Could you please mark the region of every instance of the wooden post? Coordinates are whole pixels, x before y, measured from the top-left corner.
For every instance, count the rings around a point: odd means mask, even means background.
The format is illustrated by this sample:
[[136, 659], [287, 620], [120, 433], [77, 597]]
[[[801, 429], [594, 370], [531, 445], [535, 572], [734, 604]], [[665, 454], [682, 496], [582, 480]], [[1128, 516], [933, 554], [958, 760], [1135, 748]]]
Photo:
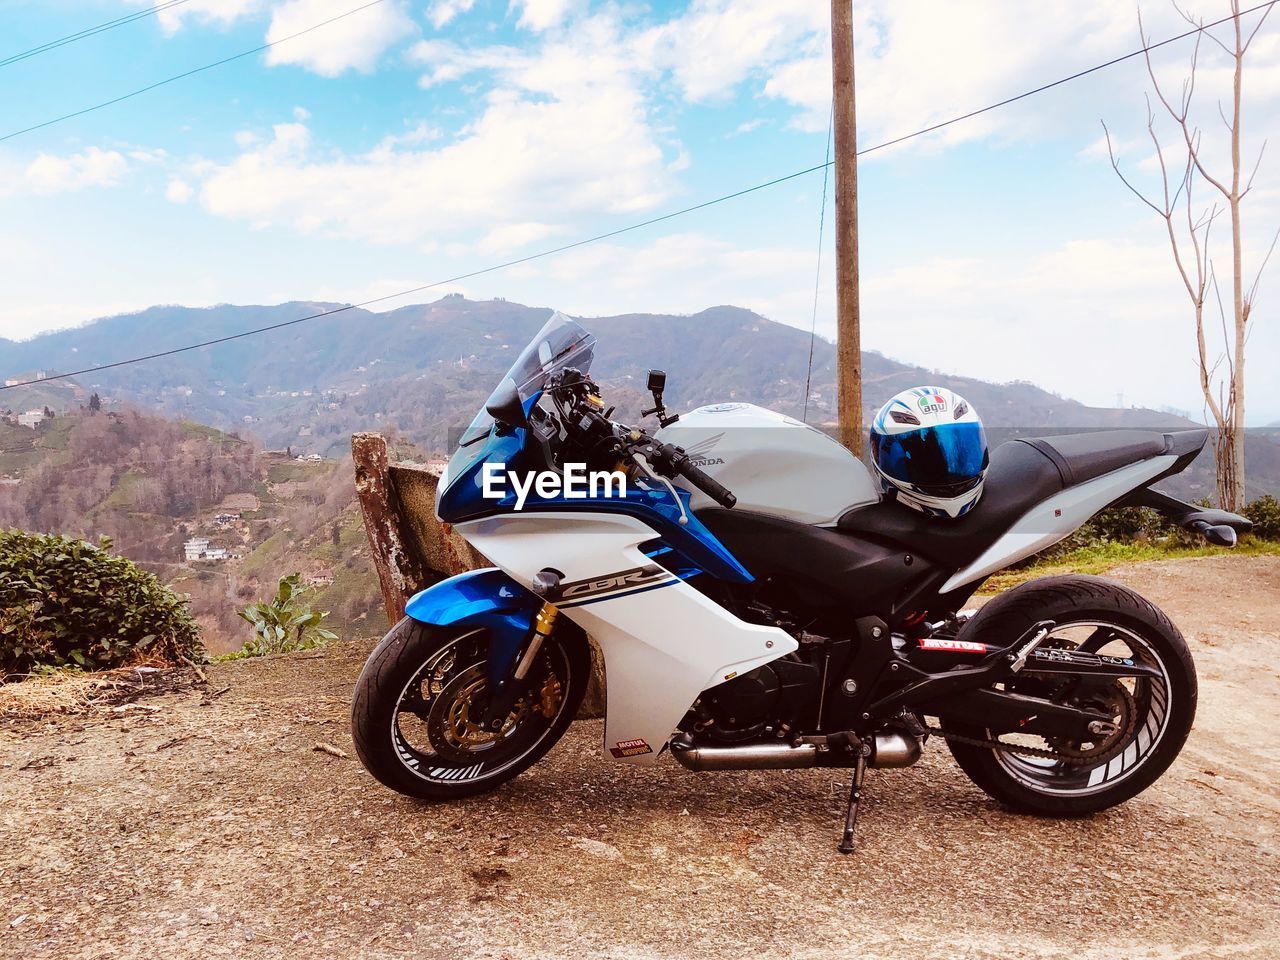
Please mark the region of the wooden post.
[[357, 433], [352, 436], [352, 452], [355, 468], [355, 486], [361, 506], [371, 553], [379, 579], [389, 624], [396, 624], [404, 615], [405, 602], [422, 586], [440, 577], [427, 578], [427, 571], [410, 546], [412, 533], [405, 528], [405, 519], [392, 489], [386, 440], [380, 435], [371, 433]]
[[836, 230], [837, 372], [839, 441], [856, 456], [861, 457], [863, 450], [857, 208], [857, 151], [853, 45], [852, 0], [831, 0], [833, 105]]

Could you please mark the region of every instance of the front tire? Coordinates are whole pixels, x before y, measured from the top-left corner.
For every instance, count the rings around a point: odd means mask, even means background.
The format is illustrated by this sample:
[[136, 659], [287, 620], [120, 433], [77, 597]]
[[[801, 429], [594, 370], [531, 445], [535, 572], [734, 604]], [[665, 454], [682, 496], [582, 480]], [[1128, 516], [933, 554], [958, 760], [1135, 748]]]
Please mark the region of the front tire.
[[[978, 641], [992, 647], [1009, 646], [1041, 620], [1051, 620], [1058, 624], [1041, 646], [1057, 645], [1128, 657], [1159, 668], [1163, 678], [1116, 681], [1110, 686], [1096, 684], [1084, 695], [1110, 702], [1116, 711], [1116, 726], [1124, 733], [1095, 743], [1035, 743], [1042, 748], [1057, 748], [1061, 759], [1053, 760], [952, 741], [947, 742], [955, 760], [973, 782], [992, 797], [1016, 810], [1050, 816], [1080, 816], [1103, 810], [1132, 798], [1157, 780], [1179, 754], [1191, 729], [1196, 709], [1197, 682], [1191, 654], [1179, 631], [1161, 610], [1132, 590], [1099, 577], [1072, 575], [1041, 578], [1015, 587], [986, 604], [957, 634], [957, 640]], [[943, 724], [945, 731], [989, 741], [990, 733], [980, 727], [950, 721]], [[1001, 741], [1031, 745], [1027, 738], [1014, 734]]]
[[530, 691], [518, 700], [500, 733], [483, 733], [470, 712], [482, 710], [487, 686], [485, 663], [489, 633], [483, 628], [441, 628], [405, 618], [393, 627], [370, 656], [357, 683], [353, 704], [353, 739], [360, 761], [379, 782], [401, 793], [428, 801], [456, 799], [489, 791], [514, 778], [537, 761], [560, 739], [577, 712], [587, 688], [591, 656], [585, 636], [570, 623], [558, 623], [554, 634], [543, 643], [529, 675], [533, 680]]

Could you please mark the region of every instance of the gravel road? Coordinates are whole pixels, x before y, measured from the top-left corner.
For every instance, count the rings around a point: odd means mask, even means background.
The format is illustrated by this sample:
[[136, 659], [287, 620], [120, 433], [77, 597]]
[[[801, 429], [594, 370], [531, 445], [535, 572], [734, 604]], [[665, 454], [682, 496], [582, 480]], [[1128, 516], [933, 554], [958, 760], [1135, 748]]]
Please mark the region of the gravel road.
[[612, 765], [599, 757], [600, 721], [580, 722], [542, 764], [495, 794], [448, 806], [423, 806], [380, 789], [353, 759], [314, 749], [324, 743], [351, 755], [347, 700], [369, 643], [345, 643], [328, 651], [214, 666], [207, 685], [162, 695], [131, 708], [0, 723], [0, 957], [27, 958], [406, 957], [431, 958], [875, 958], [1280, 958], [1280, 886], [1275, 831], [1278, 820], [1280, 558], [1218, 557], [1137, 565], [1112, 574], [1151, 596], [1183, 627], [1202, 678], [1200, 710], [1188, 748], [1164, 779], [1129, 804], [1086, 820], [1050, 821], [1008, 814], [968, 783], [939, 743], [912, 769], [869, 773], [857, 856], [835, 853], [844, 789], [833, 771], [689, 774], [670, 762], [650, 771]]

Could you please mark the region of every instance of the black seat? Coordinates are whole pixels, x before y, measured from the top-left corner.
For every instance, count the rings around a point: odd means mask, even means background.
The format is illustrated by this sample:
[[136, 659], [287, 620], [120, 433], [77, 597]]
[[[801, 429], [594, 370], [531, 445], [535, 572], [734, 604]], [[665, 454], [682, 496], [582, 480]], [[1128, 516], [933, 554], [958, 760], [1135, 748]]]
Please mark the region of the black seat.
[[1021, 440], [1049, 457], [1062, 474], [1064, 486], [1075, 485], [1132, 464], [1164, 453], [1169, 442], [1164, 434], [1138, 430], [1117, 430]]
[[940, 565], [957, 570], [975, 560], [1033, 506], [1069, 486], [1085, 482], [1134, 463], [1169, 453], [1179, 458], [1166, 473], [1182, 469], [1201, 450], [1207, 438], [1207, 430], [1191, 430], [1168, 434], [1147, 431], [1123, 430], [1007, 441], [993, 451], [981, 498], [969, 513], [957, 519], [933, 518], [889, 500], [851, 510], [838, 519], [837, 528], [882, 540], [904, 544]]

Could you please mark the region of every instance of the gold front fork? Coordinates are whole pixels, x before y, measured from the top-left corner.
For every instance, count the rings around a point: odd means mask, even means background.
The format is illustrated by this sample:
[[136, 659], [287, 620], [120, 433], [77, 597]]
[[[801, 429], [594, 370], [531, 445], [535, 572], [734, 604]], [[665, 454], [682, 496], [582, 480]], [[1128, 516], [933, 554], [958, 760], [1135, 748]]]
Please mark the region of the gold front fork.
[[544, 602], [536, 615], [534, 627], [534, 634], [523, 656], [517, 666], [514, 674], [515, 680], [522, 680], [526, 677], [539, 650], [544, 640], [551, 635], [559, 612], [557, 607], [549, 602]]

